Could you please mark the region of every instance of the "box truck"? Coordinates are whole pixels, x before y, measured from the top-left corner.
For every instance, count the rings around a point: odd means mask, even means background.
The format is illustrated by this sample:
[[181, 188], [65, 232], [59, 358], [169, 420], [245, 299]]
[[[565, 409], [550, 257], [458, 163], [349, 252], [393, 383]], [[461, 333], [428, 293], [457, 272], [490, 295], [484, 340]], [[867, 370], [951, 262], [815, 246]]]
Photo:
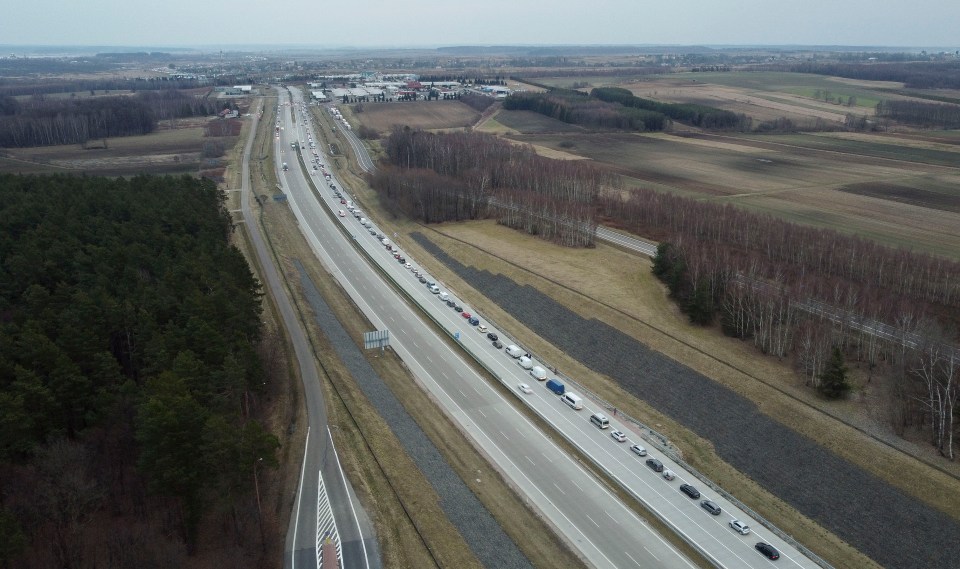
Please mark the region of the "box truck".
[[563, 383], [556, 379], [551, 379], [546, 382], [546, 387], [558, 395], [563, 395], [565, 392], [565, 387]]

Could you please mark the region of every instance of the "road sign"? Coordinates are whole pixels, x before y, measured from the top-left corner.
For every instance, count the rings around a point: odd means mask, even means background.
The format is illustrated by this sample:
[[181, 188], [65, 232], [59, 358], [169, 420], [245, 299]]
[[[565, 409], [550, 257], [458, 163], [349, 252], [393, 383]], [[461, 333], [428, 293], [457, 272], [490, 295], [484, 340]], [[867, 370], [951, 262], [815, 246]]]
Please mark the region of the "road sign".
[[383, 348], [390, 345], [389, 338], [389, 330], [377, 330], [372, 332], [364, 332], [364, 349]]

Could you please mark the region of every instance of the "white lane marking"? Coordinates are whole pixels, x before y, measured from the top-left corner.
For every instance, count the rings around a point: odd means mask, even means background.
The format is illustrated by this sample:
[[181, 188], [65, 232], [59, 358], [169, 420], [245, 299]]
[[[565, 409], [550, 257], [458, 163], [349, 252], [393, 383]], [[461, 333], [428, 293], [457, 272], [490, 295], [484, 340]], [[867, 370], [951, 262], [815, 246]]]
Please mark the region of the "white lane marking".
[[605, 513], [609, 518], [615, 522], [615, 523], [620, 524], [619, 520], [618, 520], [614, 517], [608, 512], [605, 511]]
[[[301, 471], [299, 488], [297, 494], [297, 505], [295, 518], [293, 535], [296, 536], [298, 531], [299, 515], [301, 507], [303, 482], [307, 457], [307, 453], [305, 451]], [[308, 427], [304, 448], [307, 449], [309, 444], [310, 428]], [[291, 555], [291, 569], [295, 569], [295, 555]], [[296, 541], [294, 538], [292, 545], [293, 549], [297, 547]], [[294, 549], [290, 551], [293, 553]]]
[[587, 514], [585, 513], [584, 512], [584, 516], [593, 523], [598, 528], [600, 528], [600, 525]]
[[526, 458], [532, 465], [536, 465], [536, 464], [529, 456], [525, 455], [524, 454], [524, 458]]
[[557, 490], [563, 494], [567, 494], [555, 483], [553, 483], [553, 484]]
[[651, 551], [645, 546], [643, 546], [646, 551], [653, 557], [658, 561], [659, 561], [659, 558]]
[[509, 438], [501, 429], [500, 431], [499, 431], [501, 435], [502, 435], [504, 439], [509, 440]]
[[642, 567], [642, 566], [633, 556], [629, 554], [629, 552], [624, 551], [624, 554], [632, 560], [637, 566]]

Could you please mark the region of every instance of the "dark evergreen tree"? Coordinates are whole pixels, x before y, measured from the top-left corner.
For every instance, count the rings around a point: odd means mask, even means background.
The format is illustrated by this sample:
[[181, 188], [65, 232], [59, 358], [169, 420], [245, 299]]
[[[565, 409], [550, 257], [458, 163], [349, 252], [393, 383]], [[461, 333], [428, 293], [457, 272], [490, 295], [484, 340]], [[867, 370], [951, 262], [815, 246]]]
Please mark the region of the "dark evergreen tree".
[[830, 360], [822, 373], [819, 377], [820, 381], [817, 389], [823, 396], [829, 399], [838, 399], [844, 396], [851, 388], [847, 378], [848, 369], [845, 365], [843, 355], [839, 347], [835, 347]]

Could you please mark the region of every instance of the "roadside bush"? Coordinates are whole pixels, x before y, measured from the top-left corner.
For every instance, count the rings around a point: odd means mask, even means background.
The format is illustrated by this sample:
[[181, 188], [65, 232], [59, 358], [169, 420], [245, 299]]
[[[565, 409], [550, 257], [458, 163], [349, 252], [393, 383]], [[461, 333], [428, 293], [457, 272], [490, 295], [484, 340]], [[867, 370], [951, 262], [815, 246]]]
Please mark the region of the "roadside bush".
[[363, 125], [358, 127], [357, 131], [357, 135], [362, 139], [367, 140], [377, 140], [381, 138], [380, 133], [375, 129], [365, 125]]

